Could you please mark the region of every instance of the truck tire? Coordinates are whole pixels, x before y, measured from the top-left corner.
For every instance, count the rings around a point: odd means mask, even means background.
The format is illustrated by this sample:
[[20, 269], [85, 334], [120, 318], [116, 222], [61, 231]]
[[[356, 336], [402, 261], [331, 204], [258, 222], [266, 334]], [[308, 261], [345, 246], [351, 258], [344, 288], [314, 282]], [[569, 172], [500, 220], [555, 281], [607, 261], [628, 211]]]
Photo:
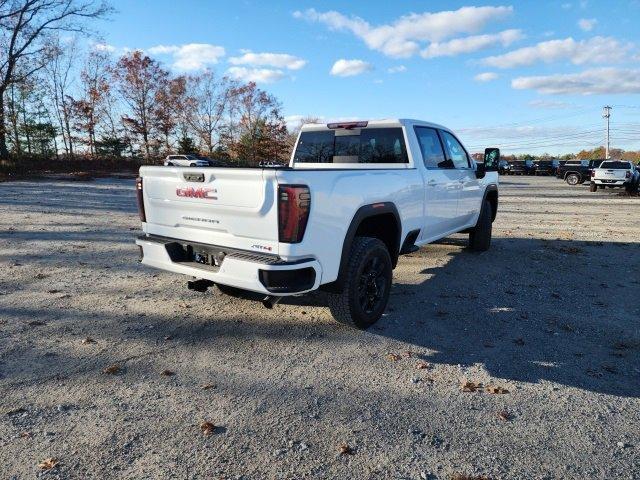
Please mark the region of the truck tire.
[[385, 244], [378, 239], [369, 237], [355, 237], [351, 248], [342, 293], [328, 293], [328, 306], [333, 317], [339, 322], [360, 329], [366, 329], [377, 321], [382, 315], [387, 305], [392, 283], [392, 264], [390, 255]]
[[596, 192], [598, 190], [598, 186], [593, 182], [591, 182], [590, 185], [590, 192]]
[[469, 233], [469, 246], [472, 251], [479, 252], [487, 251], [490, 247], [492, 234], [492, 217], [491, 204], [486, 199], [480, 213], [477, 224]]
[[577, 173], [571, 173], [567, 175], [565, 179], [567, 184], [574, 186], [580, 183], [580, 177]]

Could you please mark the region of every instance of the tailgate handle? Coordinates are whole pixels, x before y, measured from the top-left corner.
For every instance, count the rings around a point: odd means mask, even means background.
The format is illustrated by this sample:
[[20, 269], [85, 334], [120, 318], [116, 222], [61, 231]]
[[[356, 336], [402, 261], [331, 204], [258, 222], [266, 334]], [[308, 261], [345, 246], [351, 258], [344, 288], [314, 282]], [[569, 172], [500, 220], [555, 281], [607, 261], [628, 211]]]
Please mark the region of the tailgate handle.
[[184, 176], [183, 174], [185, 180], [191, 182], [204, 182], [204, 174], [202, 173], [184, 173]]

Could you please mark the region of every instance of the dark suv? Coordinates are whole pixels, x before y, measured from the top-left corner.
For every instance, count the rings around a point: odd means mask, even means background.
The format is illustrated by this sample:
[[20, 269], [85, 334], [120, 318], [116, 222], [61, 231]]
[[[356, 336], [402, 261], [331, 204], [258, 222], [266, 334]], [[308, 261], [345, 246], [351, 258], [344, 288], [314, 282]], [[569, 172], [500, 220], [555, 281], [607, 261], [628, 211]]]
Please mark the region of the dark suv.
[[524, 161], [516, 161], [512, 162], [511, 167], [511, 174], [516, 175], [535, 175], [536, 166], [533, 160], [526, 160]]
[[535, 171], [535, 175], [555, 175], [558, 168], [560, 164], [559, 160], [554, 159], [552, 160], [542, 160], [537, 162]]

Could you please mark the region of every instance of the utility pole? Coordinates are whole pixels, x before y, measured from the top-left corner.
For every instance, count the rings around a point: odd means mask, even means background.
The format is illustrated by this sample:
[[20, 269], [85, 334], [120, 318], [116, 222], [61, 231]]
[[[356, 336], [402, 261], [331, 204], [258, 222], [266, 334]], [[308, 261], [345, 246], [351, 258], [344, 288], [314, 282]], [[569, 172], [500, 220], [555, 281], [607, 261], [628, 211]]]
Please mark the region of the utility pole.
[[602, 115], [606, 122], [606, 136], [605, 155], [605, 159], [610, 159], [610, 112], [612, 107], [607, 105], [603, 107], [603, 113]]

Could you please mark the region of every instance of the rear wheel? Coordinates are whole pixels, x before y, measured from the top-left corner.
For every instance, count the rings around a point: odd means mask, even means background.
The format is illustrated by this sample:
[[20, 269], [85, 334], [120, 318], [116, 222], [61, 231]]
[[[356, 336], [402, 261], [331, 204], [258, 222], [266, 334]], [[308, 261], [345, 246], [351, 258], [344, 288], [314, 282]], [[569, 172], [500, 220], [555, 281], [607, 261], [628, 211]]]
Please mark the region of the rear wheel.
[[492, 208], [490, 202], [485, 200], [476, 225], [469, 233], [469, 246], [473, 251], [480, 252], [486, 251], [490, 248], [492, 233]]
[[591, 182], [590, 185], [590, 192], [596, 192], [598, 190], [598, 186], [593, 182]]
[[574, 173], [571, 173], [567, 175], [565, 179], [567, 184], [574, 186], [580, 183], [580, 179], [579, 175]]
[[196, 167], [196, 164], [195, 163], [191, 163], [190, 166], [191, 167]]
[[333, 316], [338, 322], [361, 329], [367, 328], [376, 322], [382, 315], [387, 305], [392, 283], [392, 264], [390, 255], [385, 244], [378, 239], [367, 237], [356, 237], [353, 242], [349, 257], [342, 293], [328, 293], [328, 306]]

